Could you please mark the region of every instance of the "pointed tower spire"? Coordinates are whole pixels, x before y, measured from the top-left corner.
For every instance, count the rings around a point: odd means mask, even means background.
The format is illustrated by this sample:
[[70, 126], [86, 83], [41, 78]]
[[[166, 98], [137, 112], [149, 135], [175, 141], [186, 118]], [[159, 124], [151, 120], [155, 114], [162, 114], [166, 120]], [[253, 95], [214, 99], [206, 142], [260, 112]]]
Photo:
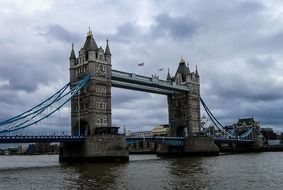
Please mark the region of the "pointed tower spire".
[[185, 61], [183, 57], [182, 55], [179, 63], [185, 63]]
[[181, 75], [182, 81], [183, 82], [187, 81], [186, 80], [187, 75], [191, 74], [190, 73], [190, 71], [186, 64], [186, 63], [183, 57], [181, 57], [178, 68], [177, 69], [175, 76], [175, 78], [178, 74]]
[[111, 53], [108, 42], [109, 41], [107, 37], [106, 43], [107, 42], [105, 51], [105, 55], [110, 55], [111, 57]]
[[166, 77], [167, 81], [171, 81], [171, 77], [170, 72], [168, 67], [167, 79]]
[[72, 42], [72, 48], [71, 53], [69, 59], [76, 59], [75, 53], [74, 50], [74, 44]]
[[84, 44], [83, 49], [86, 51], [95, 51], [99, 48], [98, 47], [93, 37], [92, 31], [91, 31], [89, 27], [89, 30], [87, 34], [86, 40]]
[[199, 77], [198, 68], [197, 70], [197, 66], [196, 64], [196, 69], [195, 73], [197, 77]]

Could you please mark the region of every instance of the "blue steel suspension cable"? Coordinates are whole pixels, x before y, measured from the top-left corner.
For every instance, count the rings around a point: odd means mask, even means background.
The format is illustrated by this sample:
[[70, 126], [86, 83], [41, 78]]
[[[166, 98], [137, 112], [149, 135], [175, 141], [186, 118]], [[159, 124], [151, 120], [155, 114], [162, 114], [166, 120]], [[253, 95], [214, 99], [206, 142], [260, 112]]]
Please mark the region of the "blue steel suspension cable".
[[[224, 131], [223, 126], [215, 117], [211, 112], [204, 102], [202, 98], [200, 96], [200, 100], [206, 112], [213, 123], [223, 134], [228, 136], [231, 137], [235, 138], [235, 136], [228, 132]], [[217, 126], [219, 125], [222, 127]]]
[[[237, 138], [236, 136], [230, 133], [223, 130], [223, 126], [215, 117], [211, 112], [204, 102], [202, 98], [200, 98], [202, 104], [209, 117], [213, 123], [223, 134], [233, 138]], [[239, 136], [237, 137], [241, 139], [248, 137], [247, 136], [251, 134], [254, 129], [252, 128], [250, 129], [243, 134]], [[222, 128], [219, 127], [215, 122], [216, 121]], [[214, 117], [215, 121], [213, 119]]]
[[[51, 97], [53, 97], [57, 94], [59, 93], [59, 95], [50, 103], [41, 108], [36, 110], [30, 114], [25, 115], [25, 117], [23, 117], [24, 114], [39, 106], [36, 106], [28, 111], [24, 113], [19, 115], [22, 119], [26, 118], [28, 119], [26, 119], [20, 123], [8, 128], [6, 126], [4, 129], [0, 130], [0, 134], [1, 133], [9, 132], [25, 128], [32, 125], [37, 123], [48, 117], [58, 110], [75, 96], [82, 87], [90, 80], [90, 76], [89, 75], [85, 77], [85, 78], [78, 82], [78, 84], [72, 87], [70, 91], [64, 94], [63, 94], [68, 86], [71, 84], [69, 83]], [[44, 112], [45, 111], [47, 107], [48, 107], [55, 103], [61, 101], [59, 100], [64, 100], [65, 97], [67, 99], [62, 103], [55, 109], [49, 113], [45, 115], [45, 116], [34, 121], [31, 121]], [[1, 122], [3, 128], [3, 125], [12, 124], [12, 120], [15, 122], [21, 119], [14, 119], [13, 118], [19, 117], [17, 116], [10, 119], [9, 118], [9, 122]], [[43, 103], [47, 101], [46, 99], [45, 101], [39, 104], [39, 105], [43, 105]], [[33, 115], [30, 119], [26, 117]], [[70, 97], [69, 98], [66, 96], [70, 95]], [[52, 98], [47, 98], [50, 99]]]
[[64, 92], [70, 85], [70, 83], [67, 84], [62, 88], [51, 96], [44, 101], [25, 112], [16, 116], [1, 122], [0, 121], [0, 126], [5, 124], [10, 123], [16, 120], [29, 116], [32, 111], [37, 108], [41, 106], [53, 98], [57, 95]]
[[38, 114], [32, 118], [25, 121], [15, 126], [10, 127], [12, 128], [2, 130], [2, 132], [8, 132], [24, 128], [39, 122], [40, 121], [46, 118], [52, 114], [60, 108], [75, 95], [83, 86], [89, 79], [89, 77], [86, 77], [85, 80], [80, 81], [80, 83], [73, 88], [72, 89], [71, 91], [66, 94], [62, 97], [61, 96], [60, 100], [66, 96], [66, 95], [71, 94], [71, 97], [59, 107], [59, 108], [54, 110], [54, 111], [49, 114], [48, 114], [42, 118], [37, 120], [37, 121], [31, 123], [27, 125], [25, 125], [21, 127], [20, 126], [28, 122], [32, 119], [36, 117]]
[[[41, 114], [43, 112], [50, 106], [54, 103], [60, 100], [61, 98], [62, 100], [62, 98], [61, 94], [62, 95], [66, 89], [60, 93], [53, 101], [46, 105], [43, 106], [45, 107], [41, 107], [41, 108], [34, 111], [26, 115], [10, 121], [5, 123], [1, 125], [0, 126], [4, 126], [3, 125], [11, 123], [17, 121], [21, 120], [26, 118], [26, 120], [21, 122], [21, 123], [15, 125], [14, 124], [12, 128], [17, 128], [17, 127], [26, 123], [33, 119], [37, 116]], [[31, 116], [31, 118], [28, 118], [28, 116]], [[69, 93], [68, 91], [68, 93], [63, 96], [63, 97]], [[41, 105], [43, 105], [42, 103]]]

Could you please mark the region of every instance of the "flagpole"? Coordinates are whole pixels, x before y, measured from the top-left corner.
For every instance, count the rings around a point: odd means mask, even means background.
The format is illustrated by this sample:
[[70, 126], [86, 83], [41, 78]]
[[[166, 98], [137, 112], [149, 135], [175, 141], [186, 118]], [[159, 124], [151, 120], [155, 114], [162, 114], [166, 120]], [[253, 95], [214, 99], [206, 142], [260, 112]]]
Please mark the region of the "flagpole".
[[[138, 66], [141, 67], [145, 66], [144, 65], [143, 61], [142, 63], [139, 63]], [[144, 76], [144, 72], [143, 68], [141, 68], [141, 73], [140, 74]]]

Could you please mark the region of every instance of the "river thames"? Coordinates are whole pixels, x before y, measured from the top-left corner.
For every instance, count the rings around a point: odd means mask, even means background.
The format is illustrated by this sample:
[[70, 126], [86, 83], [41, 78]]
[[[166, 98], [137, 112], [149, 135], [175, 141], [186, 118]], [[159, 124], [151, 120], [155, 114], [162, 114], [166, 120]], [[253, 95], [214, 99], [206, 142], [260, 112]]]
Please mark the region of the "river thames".
[[98, 164], [76, 164], [72, 165], [64, 164], [59, 164], [57, 155], [19, 156], [0, 156], [0, 189], [14, 189], [18, 190], [27, 189], [80, 189], [138, 189], [154, 190], [165, 189], [213, 189], [217, 190], [222, 189], [282, 189], [283, 169], [283, 153], [279, 152], [265, 152], [265, 153], [231, 154], [210, 157], [172, 158], [160, 158], [154, 155], [130, 155], [130, 162], [121, 164], [112, 164], [108, 163]]

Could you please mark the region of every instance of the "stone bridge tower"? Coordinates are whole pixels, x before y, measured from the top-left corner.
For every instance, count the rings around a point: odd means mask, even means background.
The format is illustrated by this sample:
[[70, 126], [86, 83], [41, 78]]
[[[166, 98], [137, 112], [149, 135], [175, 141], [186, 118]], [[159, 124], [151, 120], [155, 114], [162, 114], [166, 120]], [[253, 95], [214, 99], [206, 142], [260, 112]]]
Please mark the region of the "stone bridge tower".
[[111, 54], [108, 42], [108, 38], [105, 50], [101, 47], [98, 47], [91, 31], [89, 31], [86, 38], [84, 45], [79, 52], [78, 57], [76, 57], [73, 47], [72, 48], [69, 60], [70, 64], [70, 78], [71, 86], [75, 86], [85, 75], [90, 75], [91, 79], [88, 83], [71, 101], [71, 132], [73, 136], [86, 136], [85, 141], [80, 143], [62, 143], [60, 147], [60, 153], [59, 160], [62, 162], [77, 162], [116, 161], [129, 161], [128, 153], [126, 141], [124, 136], [118, 134], [118, 127], [112, 127], [111, 106]]
[[176, 137], [184, 137], [184, 147], [180, 148], [172, 146], [166, 145], [159, 145], [157, 152], [158, 155], [170, 155], [174, 154], [187, 155], [214, 155], [219, 153], [218, 147], [216, 146], [212, 137], [204, 136], [199, 135], [200, 129], [200, 77], [197, 69], [192, 73], [189, 68], [185, 62], [183, 58], [182, 58], [179, 63], [175, 76], [171, 77], [169, 71], [166, 79], [174, 84], [185, 85], [189, 87], [189, 92], [185, 93], [177, 93], [173, 95], [168, 95], [167, 99], [168, 103], [170, 133], [170, 135]]
[[93, 136], [95, 133], [98, 127], [112, 127], [111, 118], [111, 54], [110, 49], [108, 43], [108, 39], [105, 52], [101, 46], [99, 49], [93, 37], [93, 35], [90, 30], [87, 35], [84, 45], [79, 52], [78, 58], [76, 58], [73, 47], [69, 58], [70, 62], [70, 77], [71, 85], [74, 85], [86, 75], [90, 75], [91, 79], [90, 81], [71, 102], [71, 125], [72, 135], [79, 135]]
[[186, 136], [184, 137], [196, 135], [200, 130], [200, 79], [199, 74], [197, 68], [196, 68], [195, 72], [191, 72], [189, 68], [185, 62], [183, 58], [181, 58], [178, 68], [174, 77], [171, 77], [169, 71], [168, 73], [167, 80], [171, 81], [175, 83], [189, 86], [190, 90], [188, 93], [181, 93], [174, 95], [169, 95], [167, 99], [168, 100], [169, 118], [169, 122], [171, 129], [171, 136]]

